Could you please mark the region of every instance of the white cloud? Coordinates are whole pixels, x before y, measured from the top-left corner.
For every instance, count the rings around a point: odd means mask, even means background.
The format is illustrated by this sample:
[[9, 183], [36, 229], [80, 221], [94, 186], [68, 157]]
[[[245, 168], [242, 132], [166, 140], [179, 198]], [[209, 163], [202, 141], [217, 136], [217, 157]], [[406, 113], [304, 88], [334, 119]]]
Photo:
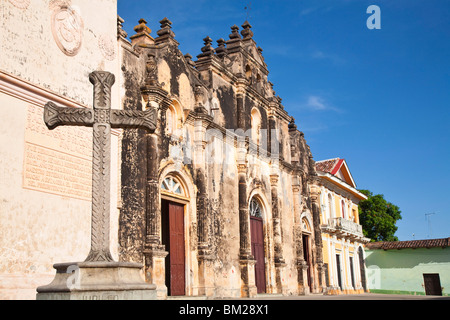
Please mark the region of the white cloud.
[[316, 50], [311, 53], [311, 57], [314, 59], [325, 60], [331, 61], [332, 63], [336, 65], [340, 65], [345, 63], [345, 60], [339, 56], [335, 54], [326, 53], [320, 50]]
[[315, 96], [310, 96], [308, 97], [307, 106], [310, 108], [316, 110], [324, 110], [328, 109], [326, 105], [325, 106], [325, 102], [321, 97]]
[[315, 95], [309, 95], [305, 104], [305, 108], [315, 111], [330, 111], [341, 112], [341, 110], [331, 104], [323, 98], [319, 96]]

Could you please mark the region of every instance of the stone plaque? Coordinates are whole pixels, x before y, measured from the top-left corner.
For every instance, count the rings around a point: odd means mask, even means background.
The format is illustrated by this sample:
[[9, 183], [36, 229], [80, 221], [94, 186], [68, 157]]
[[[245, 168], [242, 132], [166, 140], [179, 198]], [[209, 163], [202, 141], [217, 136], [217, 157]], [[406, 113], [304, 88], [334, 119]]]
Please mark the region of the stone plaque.
[[52, 131], [48, 130], [42, 120], [42, 108], [34, 105], [29, 105], [27, 109], [27, 116], [25, 134], [24, 167], [23, 174], [23, 187], [29, 189], [63, 196], [78, 199], [90, 201], [92, 193], [92, 153], [91, 149], [92, 139], [92, 135], [87, 128], [75, 127], [71, 127], [64, 130], [60, 130], [56, 129]]

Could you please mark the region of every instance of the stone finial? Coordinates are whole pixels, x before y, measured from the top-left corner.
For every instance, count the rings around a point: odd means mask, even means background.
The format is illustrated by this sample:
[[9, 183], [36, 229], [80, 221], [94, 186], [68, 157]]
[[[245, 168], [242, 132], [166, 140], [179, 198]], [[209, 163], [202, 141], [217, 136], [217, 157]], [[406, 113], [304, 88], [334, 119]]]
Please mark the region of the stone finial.
[[253, 32], [251, 30], [252, 27], [248, 21], [245, 21], [243, 25], [242, 24], [243, 30], [242, 29], [241, 33], [244, 39], [251, 39], [253, 36]]
[[242, 40], [241, 36], [239, 33], [239, 28], [237, 25], [233, 25], [231, 28], [232, 32], [229, 36], [229, 40], [226, 42], [227, 46], [227, 50], [229, 54], [230, 53], [236, 52], [236, 50], [239, 50], [241, 44], [241, 40]]
[[203, 39], [204, 43], [204, 47], [201, 48], [202, 54], [201, 54], [197, 56], [198, 58], [203, 57], [211, 56], [214, 54], [215, 50], [213, 49], [211, 44], [213, 40], [208, 36]]
[[159, 22], [160, 24], [160, 28], [161, 28], [158, 32], [157, 30], [157, 35], [159, 36], [156, 40], [157, 42], [161, 42], [165, 41], [169, 39], [174, 39], [175, 37], [175, 33], [171, 30], [172, 28], [172, 22], [166, 17]]
[[241, 37], [239, 33], [239, 27], [237, 25], [233, 25], [231, 28], [232, 32], [229, 36], [230, 39], [232, 40], [237, 39], [241, 39]]
[[294, 117], [291, 117], [289, 125], [288, 124], [289, 131], [296, 131], [297, 129], [297, 124], [296, 126]]
[[205, 46], [205, 47], [208, 46], [208, 48], [211, 44], [213, 40], [208, 36], [203, 39]]
[[154, 38], [150, 36], [151, 30], [147, 25], [147, 21], [144, 19], [140, 19], [138, 25], [134, 27], [134, 32], [135, 30], [136, 34], [131, 36], [130, 38], [133, 45], [138, 44], [154, 44]]
[[221, 39], [217, 40], [218, 46], [219, 47], [215, 49], [215, 51], [218, 57], [222, 58], [223, 57], [227, 54], [226, 42], [225, 41], [222, 37]]
[[144, 19], [140, 19], [138, 25], [134, 27], [134, 30], [138, 33], [145, 32], [149, 34], [151, 33], [151, 29], [147, 26], [147, 21]]

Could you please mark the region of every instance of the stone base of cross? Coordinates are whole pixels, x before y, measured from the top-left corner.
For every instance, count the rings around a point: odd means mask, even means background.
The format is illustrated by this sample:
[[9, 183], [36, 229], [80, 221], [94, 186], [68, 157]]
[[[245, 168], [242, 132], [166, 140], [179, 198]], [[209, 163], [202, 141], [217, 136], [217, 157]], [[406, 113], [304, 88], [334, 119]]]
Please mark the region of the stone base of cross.
[[54, 281], [49, 285], [37, 288], [37, 300], [70, 299], [96, 300], [113, 299], [156, 299], [156, 285], [146, 283], [141, 277], [141, 271], [142, 265], [135, 263], [114, 262], [110, 250], [109, 238], [110, 234], [110, 192], [111, 128], [146, 128], [151, 134], [156, 130], [157, 109], [141, 111], [111, 110], [111, 88], [115, 81], [115, 77], [111, 72], [97, 71], [90, 74], [89, 78], [94, 87], [94, 98], [93, 109], [83, 108], [70, 108], [60, 107], [51, 102], [46, 104], [44, 110], [44, 121], [50, 130], [60, 126], [87, 126], [93, 128], [92, 196], [91, 247], [89, 254], [84, 262], [54, 264], [56, 275]]

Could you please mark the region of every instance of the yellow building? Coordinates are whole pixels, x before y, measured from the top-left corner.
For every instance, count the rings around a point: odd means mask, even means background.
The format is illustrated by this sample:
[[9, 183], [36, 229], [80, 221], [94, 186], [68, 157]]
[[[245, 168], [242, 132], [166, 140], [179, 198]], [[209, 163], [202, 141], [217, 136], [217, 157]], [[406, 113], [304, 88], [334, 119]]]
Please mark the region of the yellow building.
[[321, 194], [320, 198], [321, 212], [321, 224], [323, 248], [323, 257], [324, 263], [327, 268], [327, 286], [329, 294], [356, 294], [366, 292], [366, 280], [364, 262], [364, 254], [363, 245], [371, 240], [364, 237], [360, 223], [358, 207], [359, 202], [368, 198], [356, 189], [356, 185], [345, 160], [337, 158], [315, 162], [320, 182]]

